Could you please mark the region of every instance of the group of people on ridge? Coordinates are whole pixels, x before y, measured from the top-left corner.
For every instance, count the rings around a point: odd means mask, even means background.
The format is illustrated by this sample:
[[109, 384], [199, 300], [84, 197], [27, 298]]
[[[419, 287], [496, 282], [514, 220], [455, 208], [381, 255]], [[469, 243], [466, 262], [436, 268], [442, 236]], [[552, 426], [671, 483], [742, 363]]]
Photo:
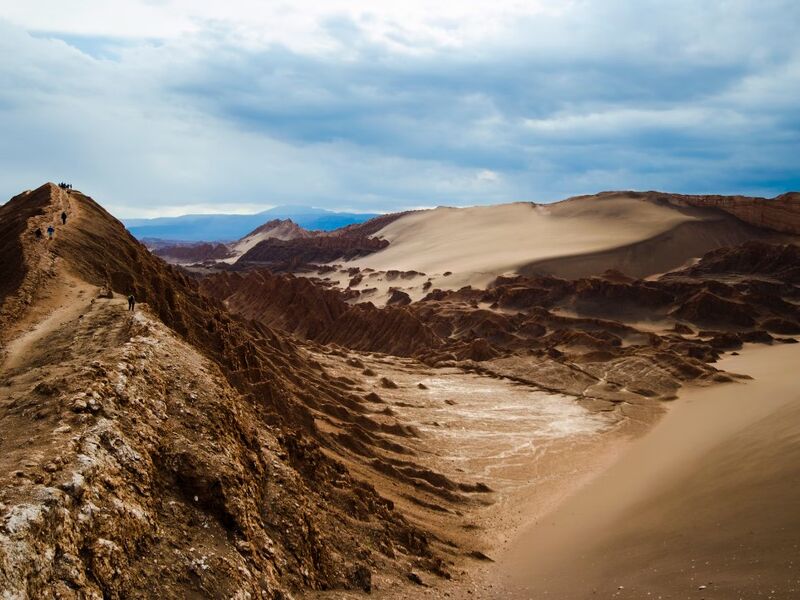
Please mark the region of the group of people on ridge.
[[[55, 228], [52, 224], [47, 227], [46, 231], [49, 239], [52, 239], [55, 232]], [[34, 234], [37, 239], [41, 239], [44, 235], [41, 228], [37, 227]], [[68, 217], [67, 212], [63, 211], [60, 216], [63, 225], [67, 225], [66, 224]]]
[[73, 186], [70, 184], [63, 182], [61, 182], [58, 184], [59, 188], [66, 190], [71, 190]]
[[[132, 293], [128, 295], [128, 310], [132, 312], [136, 309], [136, 299]], [[47, 237], [52, 240], [53, 239], [53, 235], [56, 231], [56, 228], [51, 225], [47, 225]], [[32, 234], [38, 239], [43, 239], [44, 234], [41, 227], [37, 227]], [[61, 225], [67, 225], [67, 211], [61, 211]], [[72, 189], [72, 185], [68, 183], [59, 183], [58, 186], [62, 189]]]
[[[127, 296], [128, 306], [128, 311], [134, 311], [136, 302], [134, 295], [132, 293]], [[52, 239], [55, 232], [55, 228], [52, 224], [47, 227], [46, 231], [49, 239]], [[34, 230], [34, 234], [37, 239], [41, 239], [44, 235], [40, 226]], [[68, 217], [66, 211], [62, 211], [60, 218], [62, 222], [62, 225], [66, 225]], [[63, 189], [72, 189], [72, 185], [69, 184], [63, 183], [59, 183], [59, 187]]]

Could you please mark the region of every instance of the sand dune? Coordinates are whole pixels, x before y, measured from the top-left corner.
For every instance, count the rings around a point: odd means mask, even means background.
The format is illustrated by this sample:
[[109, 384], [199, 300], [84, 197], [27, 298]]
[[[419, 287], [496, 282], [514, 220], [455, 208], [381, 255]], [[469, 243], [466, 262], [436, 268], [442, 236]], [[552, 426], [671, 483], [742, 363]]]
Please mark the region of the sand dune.
[[[391, 242], [386, 249], [348, 264], [382, 270], [418, 270], [434, 277], [434, 287], [452, 289], [465, 285], [484, 286], [498, 275], [515, 272], [538, 272], [570, 277], [590, 275], [613, 268], [641, 277], [678, 267], [689, 259], [721, 246], [734, 244], [769, 235], [719, 210], [675, 206], [667, 202], [620, 193], [575, 198], [548, 205], [517, 203], [487, 207], [441, 208], [408, 214], [391, 223], [375, 234]], [[439, 276], [448, 271], [454, 273], [446, 279]]]
[[496, 574], [504, 598], [552, 597], [561, 598], [611, 597], [630, 598], [657, 597], [687, 597], [772, 598], [795, 597], [800, 587], [797, 570], [800, 487], [800, 440], [796, 425], [800, 412], [800, 396], [795, 373], [786, 367], [800, 360], [800, 349], [797, 345], [751, 348], [741, 355], [720, 360], [719, 367], [752, 375], [754, 382], [687, 391], [661, 423], [632, 447], [617, 464], [520, 537], [511, 552], [499, 563]]

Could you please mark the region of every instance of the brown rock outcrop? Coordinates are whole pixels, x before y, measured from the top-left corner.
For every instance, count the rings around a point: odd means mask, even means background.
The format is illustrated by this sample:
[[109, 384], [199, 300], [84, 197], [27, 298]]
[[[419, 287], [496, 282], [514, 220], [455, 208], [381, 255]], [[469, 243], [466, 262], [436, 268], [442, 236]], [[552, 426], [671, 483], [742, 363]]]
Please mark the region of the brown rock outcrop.
[[398, 289], [394, 289], [386, 302], [387, 306], [403, 306], [407, 305], [411, 303], [411, 299], [409, 295], [405, 292]]
[[239, 260], [241, 266], [256, 264], [265, 265], [286, 263], [297, 266], [312, 263], [324, 263], [336, 260], [348, 260], [375, 252], [388, 246], [388, 241], [373, 237], [379, 230], [408, 213], [400, 212], [380, 216], [361, 223], [351, 225], [329, 232], [318, 231], [289, 236], [273, 236], [260, 242], [245, 253]]
[[389, 242], [381, 239], [363, 236], [335, 235], [285, 240], [269, 238], [260, 242], [238, 259], [237, 264], [263, 264], [289, 262], [299, 265], [310, 263], [323, 263], [342, 259], [347, 260], [372, 253], [388, 246]]
[[737, 196], [726, 196], [704, 195], [693, 196], [648, 192], [647, 196], [659, 199], [664, 199], [675, 205], [690, 206], [719, 209], [731, 214], [745, 222], [755, 226], [796, 235], [800, 235], [800, 193], [792, 192], [772, 198], [760, 198]]
[[695, 277], [709, 277], [719, 275], [750, 275], [760, 277], [772, 277], [789, 283], [800, 284], [800, 246], [789, 244], [766, 244], [753, 241], [733, 248], [723, 248], [705, 255], [699, 263], [674, 274]]
[[[382, 430], [405, 432], [400, 423], [379, 423], [368, 417], [364, 399], [346, 382], [331, 380], [305, 357], [293, 340], [263, 325], [232, 316], [220, 302], [199, 293], [197, 282], [150, 254], [112, 217], [88, 197], [49, 184], [0, 208], [0, 227], [18, 241], [1, 245], [4, 288], [0, 315], [26, 316], [47, 294], [62, 294], [79, 284], [91, 292], [72, 301], [86, 303], [80, 317], [62, 323], [30, 354], [24, 354], [13, 385], [25, 404], [1, 403], [5, 468], [17, 454], [8, 436], [25, 432], [27, 448], [38, 447], [46, 462], [26, 467], [31, 477], [1, 471], [5, 528], [0, 534], [0, 589], [21, 597], [135, 597], [143, 591], [162, 597], [222, 597], [285, 598], [291, 589], [363, 588], [372, 564], [393, 565], [395, 556], [431, 557], [426, 535], [410, 525], [371, 486], [357, 480], [330, 455], [357, 438], [368, 459], [376, 450]], [[119, 298], [98, 298], [92, 286], [107, 286], [119, 294], [134, 294], [140, 304], [138, 316], [127, 316]], [[33, 238], [32, 231], [41, 222], [54, 222], [65, 207], [71, 218], [52, 241]], [[347, 434], [320, 432], [314, 422], [326, 420]], [[38, 403], [35, 417], [27, 403]]]
[[232, 256], [232, 252], [225, 244], [217, 243], [204, 243], [162, 246], [154, 250], [155, 255], [174, 262], [201, 262], [209, 260], [221, 260]]
[[710, 291], [702, 290], [689, 298], [673, 311], [673, 316], [698, 324], [707, 324], [749, 327], [753, 326], [755, 322], [747, 305], [720, 297]]
[[242, 238], [243, 240], [256, 236], [270, 237], [285, 240], [312, 237], [319, 233], [306, 230], [295, 223], [290, 219], [273, 219], [258, 227]]
[[233, 311], [246, 317], [322, 344], [335, 344], [356, 350], [385, 352], [401, 356], [409, 356], [422, 348], [438, 347], [441, 343], [435, 334], [409, 311], [399, 306], [381, 310], [370, 303], [349, 305], [340, 292], [322, 288], [305, 278], [288, 275], [276, 275], [262, 269], [244, 274], [222, 273], [203, 278], [199, 284], [204, 293], [224, 301]]

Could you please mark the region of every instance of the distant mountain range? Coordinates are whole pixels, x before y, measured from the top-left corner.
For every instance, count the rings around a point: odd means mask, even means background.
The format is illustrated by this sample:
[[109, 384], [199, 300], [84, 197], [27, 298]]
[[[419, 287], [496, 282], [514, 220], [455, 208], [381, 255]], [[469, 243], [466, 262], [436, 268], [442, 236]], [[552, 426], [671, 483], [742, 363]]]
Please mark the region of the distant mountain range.
[[177, 241], [230, 241], [239, 239], [268, 221], [276, 219], [290, 219], [304, 229], [328, 231], [368, 220], [379, 215], [370, 213], [356, 213], [336, 212], [318, 208], [298, 206], [279, 206], [254, 214], [202, 214], [146, 219], [126, 219], [122, 221], [134, 236], [140, 239], [157, 239]]

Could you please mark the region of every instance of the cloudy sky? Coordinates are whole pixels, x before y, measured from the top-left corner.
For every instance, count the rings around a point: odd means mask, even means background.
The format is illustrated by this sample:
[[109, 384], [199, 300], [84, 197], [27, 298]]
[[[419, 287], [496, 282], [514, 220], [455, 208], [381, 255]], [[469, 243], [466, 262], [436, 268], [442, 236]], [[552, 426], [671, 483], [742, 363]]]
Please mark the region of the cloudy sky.
[[481, 204], [520, 200], [547, 201], [610, 189], [656, 189], [679, 192], [772, 195], [800, 187], [800, 2], [793, 0], [443, 0], [437, 2], [361, 0], [24, 0], [0, 0], [0, 199], [47, 181], [69, 180], [122, 217], [168, 215], [190, 212], [251, 212], [277, 204], [300, 204], [360, 211], [388, 211], [420, 206]]

